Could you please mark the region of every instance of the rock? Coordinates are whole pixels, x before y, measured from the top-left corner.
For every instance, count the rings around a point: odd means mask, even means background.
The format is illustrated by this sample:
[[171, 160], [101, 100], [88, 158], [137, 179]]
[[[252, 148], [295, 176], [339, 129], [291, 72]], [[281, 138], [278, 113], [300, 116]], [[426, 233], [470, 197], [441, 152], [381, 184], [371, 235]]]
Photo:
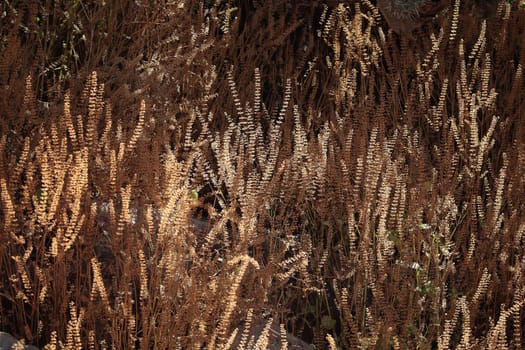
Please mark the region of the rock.
[[422, 0], [407, 1], [385, 0], [377, 0], [377, 6], [391, 29], [396, 33], [405, 35], [412, 37], [413, 31], [417, 28], [422, 26], [425, 22], [432, 18], [442, 10], [450, 5], [451, 0], [434, 0], [430, 1]]
[[[0, 332], [0, 350], [1, 350], [22, 349], [16, 345], [20, 346], [21, 344], [18, 340], [11, 335], [11, 334], [3, 332]], [[25, 350], [40, 350], [36, 347], [31, 345], [26, 345], [22, 347]]]
[[[278, 322], [274, 321], [271, 326], [269, 330], [269, 341], [267, 349], [270, 350], [276, 350], [281, 349], [281, 339], [280, 333], [279, 326]], [[286, 333], [286, 338], [288, 345], [288, 350], [313, 350], [314, 346], [305, 342], [301, 339], [292, 335], [293, 334]], [[253, 321], [256, 322], [250, 330], [249, 335], [257, 340], [261, 336], [262, 332], [266, 325], [267, 320], [262, 319]], [[241, 334], [238, 334], [236, 341], [234, 343], [232, 348], [238, 348], [240, 340]], [[242, 325], [239, 330], [240, 330], [242, 334]]]

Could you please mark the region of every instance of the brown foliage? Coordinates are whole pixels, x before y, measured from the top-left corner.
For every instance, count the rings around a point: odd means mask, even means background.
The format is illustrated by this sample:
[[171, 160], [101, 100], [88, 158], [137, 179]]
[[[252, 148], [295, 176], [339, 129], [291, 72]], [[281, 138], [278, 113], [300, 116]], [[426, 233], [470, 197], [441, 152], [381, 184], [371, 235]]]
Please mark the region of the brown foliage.
[[[0, 81], [10, 92], [1, 98], [0, 190], [0, 328], [47, 349], [64, 348], [117, 349], [260, 348], [286, 346], [292, 333], [321, 348], [465, 348], [519, 349], [523, 347], [525, 244], [524, 202], [525, 134], [522, 119], [525, 12], [502, 1], [489, 19], [476, 17], [456, 1], [409, 36], [388, 29], [389, 20], [372, 1], [362, 0], [329, 5], [275, 0], [268, 2], [190, 1], [168, 2], [146, 9], [137, 2], [112, 2], [115, 18], [96, 6], [86, 8], [107, 26], [117, 25], [133, 39], [108, 39], [87, 50], [67, 84], [39, 76], [38, 59], [50, 60], [49, 52], [31, 63], [31, 55], [45, 46], [28, 42], [14, 30], [2, 30]], [[13, 25], [20, 25], [35, 9], [28, 5], [8, 8]], [[42, 86], [56, 86], [57, 98], [42, 93]], [[114, 53], [104, 57], [104, 47]]]

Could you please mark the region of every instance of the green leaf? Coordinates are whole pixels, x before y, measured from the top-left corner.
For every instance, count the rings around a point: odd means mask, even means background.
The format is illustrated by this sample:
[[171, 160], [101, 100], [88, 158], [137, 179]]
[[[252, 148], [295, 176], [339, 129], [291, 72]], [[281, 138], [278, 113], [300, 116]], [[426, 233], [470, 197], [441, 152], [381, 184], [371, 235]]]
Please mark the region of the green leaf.
[[323, 316], [321, 320], [321, 324], [323, 328], [327, 330], [333, 330], [336, 324], [336, 320], [335, 320], [328, 316]]
[[395, 243], [396, 241], [397, 243], [400, 239], [399, 235], [395, 232], [387, 231], [387, 239]]

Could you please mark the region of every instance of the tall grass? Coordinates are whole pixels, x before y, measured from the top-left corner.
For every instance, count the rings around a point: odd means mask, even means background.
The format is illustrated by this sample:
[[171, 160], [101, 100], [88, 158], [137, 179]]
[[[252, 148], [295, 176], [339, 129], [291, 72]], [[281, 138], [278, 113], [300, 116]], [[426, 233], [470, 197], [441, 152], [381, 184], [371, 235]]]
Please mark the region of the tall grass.
[[[187, 1], [159, 3], [157, 7], [145, 7], [139, 2], [108, 2], [102, 7], [75, 1], [46, 17], [47, 2], [4, 2], [11, 29], [2, 32], [0, 82], [7, 92], [1, 99], [0, 184], [0, 282], [0, 328], [44, 349], [88, 348], [92, 349], [287, 348], [286, 332], [320, 348], [435, 349], [459, 348], [521, 349], [524, 344], [524, 194], [525, 149], [521, 106], [523, 102], [524, 11], [502, 0], [491, 18], [476, 17], [458, 0], [409, 35], [388, 30], [384, 12], [369, 0], [319, 5], [274, 0], [269, 2]], [[52, 58], [65, 56], [71, 76], [49, 76]], [[49, 25], [36, 24], [28, 31], [35, 15]], [[80, 39], [89, 32], [95, 46]], [[28, 41], [30, 34], [42, 41]], [[69, 43], [57, 49], [60, 40]]]

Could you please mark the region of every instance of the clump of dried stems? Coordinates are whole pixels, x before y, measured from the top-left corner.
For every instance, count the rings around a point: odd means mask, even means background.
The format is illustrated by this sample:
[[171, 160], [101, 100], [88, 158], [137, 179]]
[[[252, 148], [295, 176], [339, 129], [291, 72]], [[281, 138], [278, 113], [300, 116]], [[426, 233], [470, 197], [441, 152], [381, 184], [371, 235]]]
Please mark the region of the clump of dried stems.
[[[165, 29], [135, 64], [127, 77], [109, 77], [103, 68], [91, 71], [81, 89], [73, 82], [59, 99], [42, 108], [43, 95], [35, 91], [35, 70], [1, 65], [0, 84], [14, 87], [23, 100], [1, 100], [0, 177], [0, 328], [44, 349], [187, 349], [268, 348], [273, 341], [271, 326], [279, 324], [277, 345], [287, 348], [287, 331], [321, 348], [436, 349], [521, 349], [525, 343], [525, 177], [525, 130], [522, 118], [525, 13], [502, 0], [491, 18], [480, 19], [464, 11], [458, 0], [414, 39], [389, 31], [381, 14], [372, 1], [364, 0], [317, 6], [273, 0], [263, 6], [253, 1], [236, 8], [231, 2], [166, 2], [165, 18], [155, 12], [157, 24]], [[3, 37], [1, 62], [14, 62], [12, 54], [23, 51], [24, 42], [12, 32]], [[13, 4], [7, 11], [20, 22]], [[25, 79], [19, 86], [15, 78], [23, 72]]]

